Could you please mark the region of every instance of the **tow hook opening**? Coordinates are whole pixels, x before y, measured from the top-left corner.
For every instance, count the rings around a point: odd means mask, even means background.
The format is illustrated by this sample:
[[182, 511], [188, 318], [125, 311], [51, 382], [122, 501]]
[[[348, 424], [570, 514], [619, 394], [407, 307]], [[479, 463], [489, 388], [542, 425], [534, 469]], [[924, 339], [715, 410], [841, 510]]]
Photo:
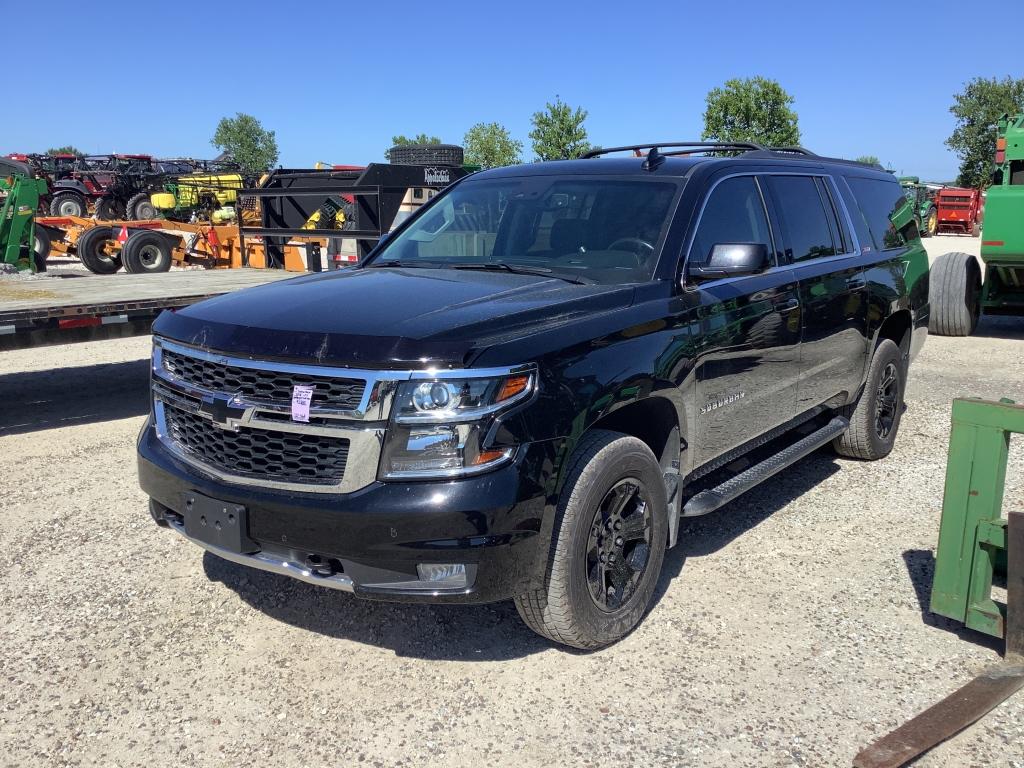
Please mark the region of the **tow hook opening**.
[[340, 561], [335, 558], [329, 558], [314, 553], [306, 554], [304, 562], [310, 573], [318, 577], [327, 578], [344, 573], [344, 569]]

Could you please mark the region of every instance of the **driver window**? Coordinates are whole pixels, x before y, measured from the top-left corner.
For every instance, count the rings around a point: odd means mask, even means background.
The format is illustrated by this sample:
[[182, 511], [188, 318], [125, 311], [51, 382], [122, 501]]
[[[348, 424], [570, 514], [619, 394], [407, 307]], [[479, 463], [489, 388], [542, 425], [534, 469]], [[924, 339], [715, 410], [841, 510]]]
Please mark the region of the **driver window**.
[[714, 245], [724, 243], [763, 243], [772, 252], [770, 232], [763, 202], [757, 184], [752, 176], [740, 176], [727, 179], [716, 186], [708, 199], [698, 225], [689, 254], [689, 264], [702, 264], [706, 262]]

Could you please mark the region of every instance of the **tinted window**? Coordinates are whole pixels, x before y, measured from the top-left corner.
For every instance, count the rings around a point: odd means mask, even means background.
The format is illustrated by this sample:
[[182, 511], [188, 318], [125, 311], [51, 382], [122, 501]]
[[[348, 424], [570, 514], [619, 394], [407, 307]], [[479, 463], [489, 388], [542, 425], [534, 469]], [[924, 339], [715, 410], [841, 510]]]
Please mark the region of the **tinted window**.
[[690, 252], [690, 264], [700, 264], [706, 262], [714, 245], [726, 243], [762, 243], [772, 252], [771, 237], [762, 199], [754, 178], [748, 175], [726, 179], [713, 189], [704, 209]]
[[780, 213], [786, 227], [786, 255], [791, 261], [798, 262], [804, 260], [834, 255], [839, 252], [833, 236], [835, 221], [830, 224], [831, 202], [827, 211], [815, 179], [809, 176], [773, 176], [771, 180], [777, 201], [781, 209]]
[[491, 180], [466, 180], [443, 194], [408, 227], [385, 243], [369, 266], [383, 266], [396, 259], [405, 266], [429, 268], [452, 267], [467, 269], [506, 264], [601, 283], [629, 283], [650, 279], [678, 186], [664, 181], [624, 181], [574, 177], [528, 176]]
[[864, 216], [845, 179], [837, 176], [837, 185], [855, 230], [861, 251], [867, 253], [875, 250], [871, 234]]
[[878, 179], [851, 177], [848, 182], [867, 221], [876, 247], [882, 250], [904, 246], [908, 239], [915, 239], [918, 235], [913, 216], [913, 206], [898, 183], [894, 180], [890, 182]]

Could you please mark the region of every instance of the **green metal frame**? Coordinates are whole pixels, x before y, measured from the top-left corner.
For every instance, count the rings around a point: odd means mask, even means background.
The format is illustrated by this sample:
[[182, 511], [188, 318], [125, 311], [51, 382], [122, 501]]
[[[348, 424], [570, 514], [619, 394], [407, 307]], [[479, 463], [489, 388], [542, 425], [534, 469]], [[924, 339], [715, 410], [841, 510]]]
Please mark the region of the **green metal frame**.
[[35, 271], [34, 247], [35, 227], [34, 215], [39, 203], [39, 196], [47, 192], [46, 180], [18, 176], [14, 176], [4, 180], [4, 189], [6, 196], [0, 209], [0, 263], [14, 264], [21, 271]]
[[959, 621], [975, 630], [998, 637], [1006, 635], [1006, 607], [995, 602], [991, 595], [993, 574], [1007, 569], [1007, 519], [1001, 516], [1010, 434], [1024, 434], [1024, 407], [1006, 399], [996, 402], [973, 399], [958, 399], [953, 401], [952, 420], [942, 513], [931, 600], [931, 612]]

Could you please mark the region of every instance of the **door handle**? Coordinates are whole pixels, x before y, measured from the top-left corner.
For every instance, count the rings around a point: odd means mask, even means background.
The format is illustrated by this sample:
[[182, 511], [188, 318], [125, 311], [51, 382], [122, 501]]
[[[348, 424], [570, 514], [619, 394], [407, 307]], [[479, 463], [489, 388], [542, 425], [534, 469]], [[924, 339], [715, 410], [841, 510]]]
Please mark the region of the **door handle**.
[[786, 301], [780, 303], [775, 306], [776, 310], [781, 313], [787, 313], [795, 310], [799, 308], [799, 301], [795, 298], [791, 298]]
[[846, 281], [847, 288], [852, 291], [860, 290], [866, 287], [866, 281], [862, 278], [856, 277], [858, 278], [851, 278]]

